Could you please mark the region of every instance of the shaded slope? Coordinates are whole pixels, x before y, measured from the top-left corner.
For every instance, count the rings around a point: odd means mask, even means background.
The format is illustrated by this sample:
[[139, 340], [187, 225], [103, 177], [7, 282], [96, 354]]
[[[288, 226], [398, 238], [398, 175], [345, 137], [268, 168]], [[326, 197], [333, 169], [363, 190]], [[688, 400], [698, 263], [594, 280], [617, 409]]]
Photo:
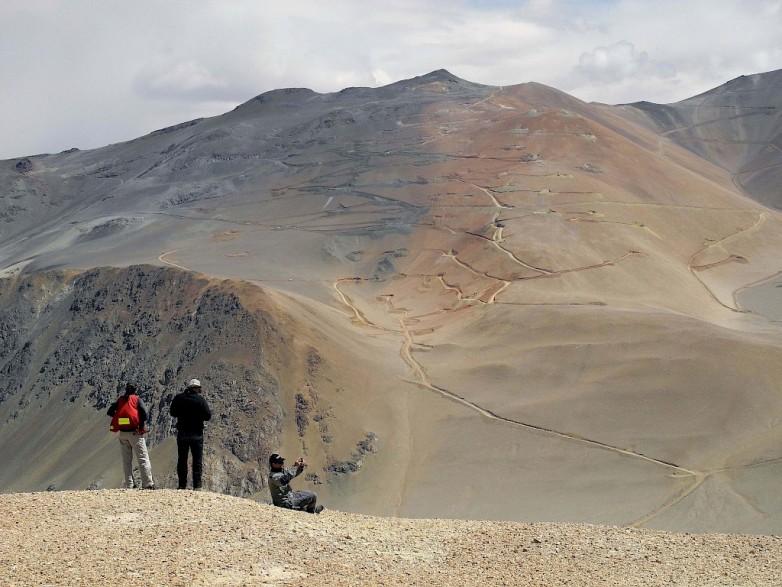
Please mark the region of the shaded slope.
[[640, 119], [660, 132], [667, 140], [683, 146], [729, 171], [737, 185], [753, 198], [773, 208], [782, 208], [782, 192], [779, 187], [782, 182], [782, 69], [771, 72], [739, 77], [704, 93], [676, 103], [665, 105], [641, 102], [621, 107], [625, 110], [636, 110], [630, 115]]

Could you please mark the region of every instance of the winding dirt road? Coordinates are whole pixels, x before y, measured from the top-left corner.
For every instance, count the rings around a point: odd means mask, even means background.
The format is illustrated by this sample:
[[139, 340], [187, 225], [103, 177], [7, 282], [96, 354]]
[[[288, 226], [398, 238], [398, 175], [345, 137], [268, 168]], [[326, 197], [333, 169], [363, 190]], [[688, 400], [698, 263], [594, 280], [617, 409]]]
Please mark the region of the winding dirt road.
[[186, 271], [191, 271], [191, 269], [187, 267], [172, 261], [169, 261], [166, 257], [173, 254], [177, 252], [177, 249], [162, 253], [158, 256], [158, 260], [164, 264]]
[[758, 217], [752, 225], [737, 230], [716, 241], [706, 244], [699, 250], [692, 254], [688, 261], [688, 270], [703, 287], [707, 292], [711, 298], [724, 308], [735, 313], [747, 313], [736, 305], [735, 293], [746, 286], [739, 288], [733, 292], [734, 307], [723, 302], [706, 283], [700, 276], [698, 272], [705, 267], [713, 267], [719, 264], [696, 265], [696, 258], [712, 248], [718, 246], [723, 246], [731, 240], [737, 237], [756, 230], [767, 220], [767, 212], [759, 212]]
[[340, 294], [340, 298], [354, 318], [354, 322], [361, 326], [377, 329], [402, 337], [402, 341], [399, 353], [401, 358], [415, 376], [408, 382], [462, 405], [486, 419], [584, 445], [597, 449], [608, 451], [629, 458], [640, 460], [666, 469], [675, 477], [693, 479], [690, 484], [673, 495], [657, 508], [630, 523], [631, 526], [641, 526], [679, 503], [699, 488], [711, 473], [691, 469], [635, 451], [576, 434], [505, 417], [432, 382], [425, 368], [414, 356], [414, 348], [417, 344], [408, 324], [411, 319], [407, 310], [395, 308], [390, 296], [384, 296], [388, 312], [398, 315], [399, 330], [389, 329], [359, 318], [365, 315], [349, 297], [339, 290], [337, 284], [346, 282], [361, 283], [361, 279], [345, 278], [334, 284]]

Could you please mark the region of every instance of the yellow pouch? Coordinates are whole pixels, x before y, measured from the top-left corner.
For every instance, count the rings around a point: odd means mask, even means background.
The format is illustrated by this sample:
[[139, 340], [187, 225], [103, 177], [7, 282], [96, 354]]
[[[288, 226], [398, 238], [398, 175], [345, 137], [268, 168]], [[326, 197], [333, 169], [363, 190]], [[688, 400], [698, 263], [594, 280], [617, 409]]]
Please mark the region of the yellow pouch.
[[130, 418], [125, 418], [122, 417], [118, 418], [118, 425], [122, 426], [123, 425], [130, 425]]

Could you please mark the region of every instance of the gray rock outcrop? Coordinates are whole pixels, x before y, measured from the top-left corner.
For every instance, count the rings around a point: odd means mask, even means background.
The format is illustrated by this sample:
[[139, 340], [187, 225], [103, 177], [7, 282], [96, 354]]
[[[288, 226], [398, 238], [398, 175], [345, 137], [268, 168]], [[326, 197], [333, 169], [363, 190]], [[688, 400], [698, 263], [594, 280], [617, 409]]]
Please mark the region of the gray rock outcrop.
[[125, 269], [95, 269], [76, 275], [54, 272], [0, 281], [0, 406], [11, 420], [25, 417], [34, 426], [39, 405], [53, 401], [90, 406], [96, 419], [105, 418], [104, 411], [128, 381], [135, 382], [151, 412], [150, 444], [154, 446], [174, 433], [168, 410], [173, 397], [190, 377], [200, 378], [214, 415], [208, 426], [206, 455], [207, 483], [211, 489], [238, 495], [256, 492], [266, 483], [257, 463], [276, 443], [282, 415], [276, 380], [264, 362], [265, 336], [278, 335], [270, 316], [247, 307], [231, 288], [173, 269], [135, 266]]

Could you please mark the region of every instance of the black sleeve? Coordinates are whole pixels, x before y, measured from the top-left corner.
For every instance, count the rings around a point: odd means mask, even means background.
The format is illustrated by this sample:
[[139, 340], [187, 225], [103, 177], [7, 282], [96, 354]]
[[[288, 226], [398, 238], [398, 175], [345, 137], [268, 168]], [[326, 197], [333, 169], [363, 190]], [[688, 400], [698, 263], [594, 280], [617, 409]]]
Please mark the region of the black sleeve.
[[170, 415], [173, 417], [178, 417], [179, 415], [179, 396], [177, 396], [179, 395], [175, 396], [171, 404], [170, 409]]
[[304, 471], [304, 467], [294, 466], [288, 469], [283, 471], [284, 475], [283, 476], [285, 484], [289, 484], [292, 479], [298, 476]]
[[139, 396], [137, 407], [139, 414], [139, 426], [143, 429], [148, 419], [148, 412], [144, 403], [142, 399]]
[[116, 411], [117, 407], [117, 403], [116, 401], [111, 404], [111, 405], [108, 410], [107, 413], [108, 416], [113, 417]]
[[203, 417], [204, 421], [208, 421], [210, 420], [212, 416], [210, 408], [206, 399], [202, 397], [201, 400], [202, 400], [203, 412]]

